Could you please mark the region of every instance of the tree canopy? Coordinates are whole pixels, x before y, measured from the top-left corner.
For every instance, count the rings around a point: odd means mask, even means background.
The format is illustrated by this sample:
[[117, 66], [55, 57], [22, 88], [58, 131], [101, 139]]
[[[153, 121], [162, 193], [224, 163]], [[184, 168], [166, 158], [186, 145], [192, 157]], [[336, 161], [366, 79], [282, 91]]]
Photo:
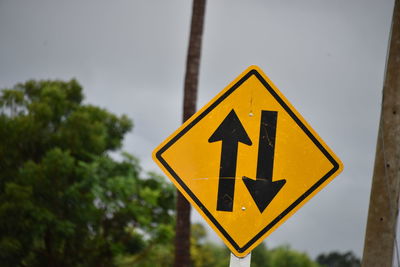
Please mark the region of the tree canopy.
[[360, 267], [361, 263], [360, 259], [356, 257], [353, 253], [349, 251], [344, 253], [339, 253], [341, 252], [333, 251], [335, 252], [325, 253], [321, 254], [317, 256], [316, 261], [323, 266], [330, 267]]
[[173, 231], [174, 190], [164, 179], [152, 173], [143, 175], [137, 160], [130, 154], [122, 153], [122, 160], [117, 161], [108, 154], [113, 151], [118, 151], [121, 147], [124, 135], [132, 129], [132, 121], [125, 116], [117, 116], [101, 108], [83, 103], [82, 87], [74, 80], [68, 82], [58, 81], [36, 81], [32, 80], [1, 91], [0, 99], [0, 261], [3, 266], [114, 266], [117, 255], [130, 254], [140, 254], [154, 243], [169, 242]]

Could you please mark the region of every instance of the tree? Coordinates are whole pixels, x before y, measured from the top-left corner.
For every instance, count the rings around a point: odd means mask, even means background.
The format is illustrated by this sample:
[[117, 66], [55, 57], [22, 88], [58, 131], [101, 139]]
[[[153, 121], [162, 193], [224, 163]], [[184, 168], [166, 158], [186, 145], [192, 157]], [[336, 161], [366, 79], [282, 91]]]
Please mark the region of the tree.
[[206, 230], [202, 224], [198, 223], [191, 224], [191, 245], [190, 249], [191, 259], [191, 266], [196, 267], [206, 267], [210, 266], [217, 267], [224, 267], [229, 265], [229, 258], [230, 253], [227, 247], [215, 244], [207, 240], [207, 234]]
[[330, 267], [357, 267], [361, 266], [361, 264], [360, 259], [355, 256], [352, 252], [338, 253], [340, 252], [332, 252], [325, 254], [321, 254], [317, 256], [316, 261], [323, 266]]
[[280, 246], [276, 248], [272, 249], [267, 248], [263, 242], [252, 251], [251, 262], [251, 266], [254, 267], [262, 266], [263, 267], [320, 267], [317, 263], [310, 259], [308, 255], [304, 253], [299, 252], [292, 249], [288, 246]]
[[[206, 4], [206, 0], [193, 0], [192, 16], [188, 50], [186, 63], [186, 67], [184, 89], [183, 112], [183, 123], [194, 114], [196, 109], [197, 93], [198, 79], [199, 73], [202, 38]], [[177, 203], [176, 205], [177, 215], [175, 245], [175, 252], [174, 267], [184, 267], [189, 266], [190, 262], [190, 215], [191, 207], [189, 203], [181, 193], [177, 191]]]
[[308, 255], [291, 249], [290, 248], [289, 246], [281, 246], [277, 248], [276, 248], [271, 251], [271, 266], [276, 267], [320, 267], [317, 263], [310, 259]]
[[174, 191], [170, 184], [164, 182], [162, 178], [152, 173], [143, 178], [138, 161], [131, 155], [123, 152], [121, 161], [117, 161], [109, 156], [109, 152], [120, 149], [124, 135], [132, 128], [132, 122], [125, 116], [117, 116], [101, 108], [81, 103], [83, 99], [82, 88], [74, 79], [69, 82], [55, 81], [29, 81], [1, 91], [0, 99], [0, 261], [2, 266], [114, 266], [117, 255], [146, 253], [148, 247], [154, 244], [169, 241], [173, 231], [173, 223]]
[[267, 267], [271, 266], [271, 253], [267, 248], [265, 244], [263, 242], [257, 246], [251, 253], [251, 266], [254, 267]]

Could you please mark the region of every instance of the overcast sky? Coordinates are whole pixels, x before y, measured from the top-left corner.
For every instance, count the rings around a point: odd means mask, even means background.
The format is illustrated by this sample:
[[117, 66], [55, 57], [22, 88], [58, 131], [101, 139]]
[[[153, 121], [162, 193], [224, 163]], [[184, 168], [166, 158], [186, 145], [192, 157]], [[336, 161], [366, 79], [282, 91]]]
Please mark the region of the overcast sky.
[[[209, 0], [207, 4], [200, 74], [198, 108], [203, 105], [250, 65], [259, 65], [269, 77], [344, 163], [345, 171], [265, 240], [269, 247], [288, 243], [294, 248], [308, 253], [313, 257], [322, 252], [351, 250], [361, 257], [365, 231], [385, 63], [394, 0]], [[124, 149], [138, 156], [146, 170], [159, 170], [151, 160], [151, 151], [181, 124], [182, 91], [191, 12], [191, 1], [185, 0], [91, 0], [38, 0], [34, 1], [12, 0], [0, 0], [0, 89], [30, 79], [78, 79], [85, 89], [86, 102], [104, 107], [117, 114], [126, 114], [134, 120], [134, 131], [126, 137]], [[194, 210], [194, 220], [203, 221]], [[212, 240], [217, 240], [216, 235], [210, 234]]]

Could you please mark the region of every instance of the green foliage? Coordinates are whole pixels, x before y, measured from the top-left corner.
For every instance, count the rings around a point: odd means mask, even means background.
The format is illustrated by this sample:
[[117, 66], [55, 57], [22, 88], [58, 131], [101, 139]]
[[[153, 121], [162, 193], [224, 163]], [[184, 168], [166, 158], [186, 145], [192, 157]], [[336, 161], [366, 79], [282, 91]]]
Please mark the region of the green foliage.
[[165, 267], [172, 266], [174, 254], [173, 249], [173, 243], [167, 244], [164, 243], [160, 244], [153, 244], [150, 246], [142, 253], [132, 256], [127, 256], [119, 257], [117, 263], [118, 267], [130, 267], [134, 266], [143, 267], [156, 267], [161, 266]]
[[339, 253], [341, 252], [330, 252], [330, 253], [318, 255], [316, 261], [323, 266], [330, 267], [357, 267], [361, 266], [361, 262], [359, 258], [358, 258], [351, 252]]
[[267, 248], [264, 243], [262, 243], [256, 247], [252, 252], [251, 259], [251, 266], [254, 267], [262, 267], [267, 266], [265, 267], [271, 266], [271, 253]]
[[281, 246], [271, 251], [271, 266], [276, 267], [318, 267], [319, 265], [310, 259], [308, 255], [307, 254], [296, 251], [293, 250], [288, 247], [290, 246]]
[[123, 255], [139, 255], [154, 244], [162, 244], [170, 242], [173, 232], [174, 189], [160, 177], [151, 173], [143, 177], [137, 160], [129, 154], [123, 154], [121, 162], [111, 158], [107, 153], [120, 149], [124, 136], [132, 127], [131, 121], [125, 116], [116, 116], [103, 109], [82, 103], [83, 99], [82, 88], [75, 80], [69, 82], [55, 81], [30, 81], [2, 91], [0, 98], [0, 190], [0, 261], [2, 266], [115, 266], [115, 259]]
[[199, 223], [191, 224], [191, 250], [190, 248], [192, 265], [194, 267], [204, 267], [211, 266], [220, 267], [229, 266], [230, 253], [228, 249], [224, 246], [219, 245], [209, 242], [206, 238], [207, 235], [206, 230], [203, 225]]
[[[264, 243], [262, 243], [252, 251], [251, 260], [251, 266], [254, 267], [320, 267], [320, 265], [309, 258], [307, 254], [296, 251], [287, 246], [282, 246], [272, 249], [267, 248]], [[206, 232], [202, 224], [193, 224], [192, 227], [191, 254], [193, 267], [220, 266], [229, 266], [230, 252], [224, 245], [217, 245], [206, 240]]]
[[[207, 239], [206, 230], [202, 224], [196, 223], [191, 225], [191, 267], [206, 267], [210, 266], [217, 267], [224, 267], [229, 266], [230, 256], [230, 252], [226, 246], [213, 243]], [[308, 257], [308, 255], [294, 250], [287, 246], [281, 246], [273, 249], [269, 249], [262, 243], [252, 251], [251, 260], [251, 267], [323, 267]], [[160, 244], [154, 244], [146, 253], [133, 256], [126, 256], [119, 258], [118, 263], [119, 267], [138, 266], [143, 267], [166, 266], [173, 266], [173, 242]]]
[[251, 264], [252, 267], [259, 267], [263, 266], [268, 267], [320, 267], [317, 263], [310, 259], [308, 255], [297, 251], [292, 249], [288, 246], [280, 246], [276, 248], [272, 249], [267, 249], [264, 243], [262, 243], [252, 251]]

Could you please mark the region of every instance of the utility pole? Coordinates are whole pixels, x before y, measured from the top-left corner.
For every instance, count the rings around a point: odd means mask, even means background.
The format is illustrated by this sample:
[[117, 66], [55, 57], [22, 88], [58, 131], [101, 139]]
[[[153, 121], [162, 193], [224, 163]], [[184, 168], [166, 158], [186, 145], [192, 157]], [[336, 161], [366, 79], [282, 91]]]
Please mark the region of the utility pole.
[[[196, 111], [197, 91], [200, 61], [202, 39], [206, 1], [207, 0], [193, 0], [191, 25], [187, 58], [186, 65], [186, 69], [184, 87], [183, 116], [183, 122], [190, 118]], [[181, 193], [177, 189], [177, 202], [176, 206], [177, 214], [176, 228], [175, 247], [175, 254], [174, 267], [186, 267], [190, 266], [190, 215], [191, 207], [189, 203]]]
[[391, 267], [393, 263], [393, 259], [394, 245], [396, 249], [397, 261], [399, 256], [398, 252], [396, 234], [398, 211], [399, 206], [398, 204], [400, 188], [400, 0], [395, 0], [392, 23], [390, 44], [388, 54], [382, 101], [382, 106], [378, 137], [377, 144], [369, 210], [362, 263], [362, 267]]

